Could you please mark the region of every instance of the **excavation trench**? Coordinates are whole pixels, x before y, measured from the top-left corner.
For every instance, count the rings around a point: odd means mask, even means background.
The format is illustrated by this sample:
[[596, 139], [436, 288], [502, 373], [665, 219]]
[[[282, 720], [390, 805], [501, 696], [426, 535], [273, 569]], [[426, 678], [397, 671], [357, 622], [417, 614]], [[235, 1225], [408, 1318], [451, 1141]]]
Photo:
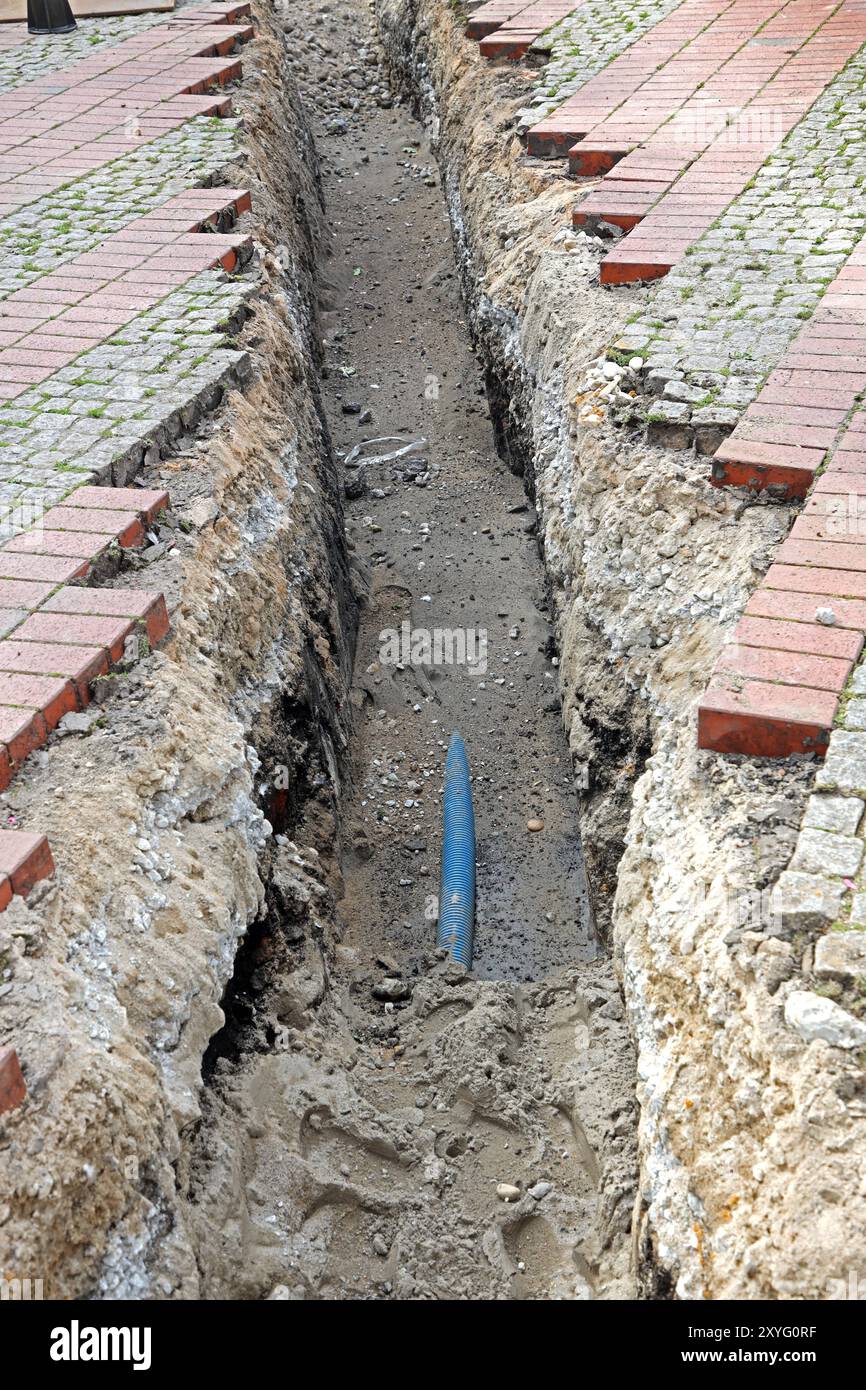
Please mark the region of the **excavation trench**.
[[[464, 320], [448, 215], [433, 152], [407, 105], [360, 96], [356, 75], [377, 43], [366, 10], [349, 6], [333, 16], [311, 5], [294, 8], [287, 38], [319, 150], [330, 235], [319, 266], [323, 401], [335, 457], [342, 460], [346, 535], [360, 608], [350, 700], [353, 737], [341, 761], [327, 738], [327, 709], [283, 710], [260, 748], [266, 813], [277, 834], [267, 880], [268, 915], [248, 934], [223, 1004], [227, 1020], [205, 1055], [203, 1119], [181, 1169], [190, 1228], [204, 1296], [315, 1298], [580, 1298], [633, 1296], [630, 1231], [636, 1177], [633, 1060], [617, 984], [594, 925], [578, 830], [581, 788], [562, 729], [554, 632], [533, 507], [518, 476], [498, 454], [485, 377]], [[452, 729], [465, 738], [473, 774], [478, 847], [475, 966], [469, 978], [434, 952], [444, 756]], [[333, 69], [348, 71], [352, 136], [311, 98], [317, 80]], [[280, 784], [279, 766], [301, 762], [304, 784]]]

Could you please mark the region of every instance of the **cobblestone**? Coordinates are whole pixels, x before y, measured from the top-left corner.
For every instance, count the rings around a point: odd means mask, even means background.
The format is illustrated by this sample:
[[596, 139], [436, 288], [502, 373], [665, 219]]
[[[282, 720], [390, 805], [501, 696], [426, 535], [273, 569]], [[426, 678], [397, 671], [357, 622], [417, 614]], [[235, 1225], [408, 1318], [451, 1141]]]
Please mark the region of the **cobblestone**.
[[660, 20], [677, 8], [680, 0], [647, 0], [637, 7], [627, 0], [586, 0], [573, 13], [548, 30], [533, 43], [530, 52], [549, 53], [549, 60], [526, 108], [519, 113], [519, 128], [522, 134], [547, 115], [640, 38]]
[[830, 932], [817, 942], [815, 950], [815, 974], [820, 977], [850, 980], [866, 975], [866, 932], [858, 931]]
[[816, 829], [804, 828], [800, 833], [791, 865], [792, 869], [807, 872], [815, 872], [843, 877], [855, 875], [861, 863], [863, 852], [863, 842], [853, 836], [847, 836]]
[[[681, 373], [680, 380], [706, 390], [700, 409], [702, 424], [717, 421], [727, 428], [757, 394], [762, 382], [819, 303], [825, 287], [833, 279], [866, 228], [866, 148], [862, 136], [866, 115], [866, 53], [859, 53], [756, 175], [751, 187], [738, 197], [679, 265], [654, 287], [616, 346], [621, 353], [641, 353], [649, 389], [656, 387], [658, 371]], [[723, 382], [707, 381], [708, 372]]]
[[73, 257], [96, 247], [104, 238], [188, 187], [217, 181], [221, 167], [237, 156], [237, 121], [230, 118], [195, 117], [181, 128], [163, 135], [85, 179], [73, 180], [38, 201], [0, 219], [0, 299], [46, 274]]

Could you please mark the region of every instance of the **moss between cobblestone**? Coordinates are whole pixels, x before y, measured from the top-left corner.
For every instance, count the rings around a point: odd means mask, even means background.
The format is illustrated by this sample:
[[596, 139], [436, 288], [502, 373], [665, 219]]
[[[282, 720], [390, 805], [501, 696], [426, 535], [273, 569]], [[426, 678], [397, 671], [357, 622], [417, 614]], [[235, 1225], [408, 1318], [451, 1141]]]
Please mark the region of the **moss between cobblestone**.
[[635, 311], [616, 348], [644, 355], [646, 374], [658, 369], [679, 372], [684, 381], [698, 383], [707, 369], [725, 376], [728, 382], [714, 396], [713, 405], [741, 412], [754, 397], [800, 327], [811, 318], [825, 290], [866, 228], [866, 147], [856, 135], [866, 122], [866, 50], [851, 61], [740, 194], [672, 271], [649, 290], [646, 304]]
[[233, 119], [194, 118], [178, 130], [171, 131], [82, 179], [73, 180], [0, 220], [0, 300], [82, 253], [93, 250], [105, 237], [158, 207], [183, 190], [217, 181], [221, 169], [237, 156], [238, 121]]
[[647, 32], [679, 4], [681, 0], [648, 0], [636, 14], [630, 0], [585, 0], [574, 12], [539, 36], [531, 46], [530, 52], [550, 54], [542, 76], [532, 92], [529, 106], [519, 113], [519, 128], [524, 131], [548, 114]]

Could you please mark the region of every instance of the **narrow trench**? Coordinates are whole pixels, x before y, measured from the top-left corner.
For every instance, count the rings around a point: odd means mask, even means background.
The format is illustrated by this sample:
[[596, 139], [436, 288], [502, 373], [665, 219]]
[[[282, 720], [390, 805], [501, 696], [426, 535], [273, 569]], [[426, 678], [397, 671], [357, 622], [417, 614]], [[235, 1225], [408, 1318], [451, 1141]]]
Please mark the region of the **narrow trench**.
[[[250, 936], [225, 1003], [227, 1022], [206, 1056], [204, 1115], [187, 1172], [190, 1217], [205, 1297], [559, 1299], [635, 1296], [629, 1254], [635, 1174], [633, 1061], [617, 983], [596, 935], [580, 845], [578, 791], [561, 722], [554, 635], [532, 503], [498, 451], [483, 363], [477, 360], [464, 322], [448, 218], [434, 157], [421, 127], [403, 106], [360, 101], [350, 138], [307, 102], [318, 146], [332, 241], [322, 266], [323, 400], [336, 457], [344, 460], [346, 536], [361, 601], [351, 696], [353, 739], [342, 767], [339, 805], [324, 792], [331, 755], [309, 738], [307, 784], [268, 808], [282, 835], [269, 887], [270, 917]], [[443, 767], [449, 735], [457, 728], [466, 741], [473, 777], [478, 853], [475, 960], [468, 979], [434, 953]], [[337, 10], [292, 9], [295, 25], [322, 24], [333, 60], [350, 68], [375, 42], [367, 10], [349, 5]], [[293, 738], [315, 721], [316, 711], [294, 712]], [[299, 57], [299, 78], [315, 83], [309, 49]], [[341, 848], [335, 863], [326, 849], [335, 833]]]
[[[437, 871], [443, 759], [452, 729], [464, 735], [472, 769], [478, 843], [478, 897], [474, 973], [481, 978], [531, 980], [566, 962], [591, 960], [598, 954], [579, 843], [577, 792], [560, 718], [555, 648], [533, 510], [518, 479], [497, 455], [482, 366], [473, 353], [463, 318], [449, 226], [433, 158], [422, 131], [404, 108], [369, 115], [350, 164], [327, 168], [324, 179], [335, 237], [327, 272], [334, 283], [333, 308], [324, 321], [329, 363], [323, 391], [335, 446], [348, 460], [360, 448], [359, 465], [347, 468], [347, 536], [367, 582], [356, 660], [353, 700], [356, 712], [351, 795], [344, 811], [346, 896], [341, 906], [346, 942], [369, 956], [375, 949], [398, 950], [413, 965], [429, 950]], [[392, 463], [363, 463], [419, 440], [416, 452]]]

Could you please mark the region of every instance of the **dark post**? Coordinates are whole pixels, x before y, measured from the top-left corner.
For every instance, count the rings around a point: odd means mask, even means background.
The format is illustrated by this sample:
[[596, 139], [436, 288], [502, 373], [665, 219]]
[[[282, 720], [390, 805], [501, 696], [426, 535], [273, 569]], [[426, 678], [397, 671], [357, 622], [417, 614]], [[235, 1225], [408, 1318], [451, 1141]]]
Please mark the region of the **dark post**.
[[39, 35], [72, 32], [77, 26], [68, 0], [28, 0], [27, 13], [28, 31], [32, 34]]

